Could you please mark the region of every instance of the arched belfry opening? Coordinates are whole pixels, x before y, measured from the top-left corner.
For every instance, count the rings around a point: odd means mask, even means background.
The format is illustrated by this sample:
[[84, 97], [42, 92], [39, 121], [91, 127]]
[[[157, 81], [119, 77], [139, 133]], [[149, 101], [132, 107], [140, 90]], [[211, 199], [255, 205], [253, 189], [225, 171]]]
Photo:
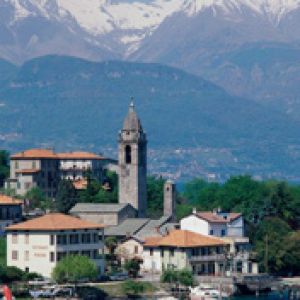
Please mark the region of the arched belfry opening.
[[131, 164], [132, 160], [131, 146], [130, 145], [126, 145], [125, 150], [125, 160], [126, 164]]

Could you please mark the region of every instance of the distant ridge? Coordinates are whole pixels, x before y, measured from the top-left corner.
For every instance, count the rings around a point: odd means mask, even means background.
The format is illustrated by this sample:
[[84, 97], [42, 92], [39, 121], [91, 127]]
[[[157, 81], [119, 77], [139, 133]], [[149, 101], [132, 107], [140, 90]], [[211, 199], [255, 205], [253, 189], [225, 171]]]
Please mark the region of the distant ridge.
[[[47, 56], [34, 59], [19, 67], [10, 66], [10, 76], [0, 83], [0, 129], [1, 147], [14, 151], [43, 146], [55, 146], [56, 150], [81, 149], [98, 152], [103, 149], [115, 149], [117, 145], [117, 134], [120, 129], [130, 100], [130, 96], [134, 95], [137, 109], [149, 138], [149, 147], [159, 150], [205, 147], [219, 149], [217, 158], [215, 153], [208, 153], [209, 157], [203, 164], [213, 165], [214, 159], [224, 166], [224, 170], [233, 170], [232, 162], [226, 160], [227, 152], [236, 157], [235, 167], [242, 172], [254, 171], [259, 166], [271, 173], [297, 174], [300, 166], [297, 157], [297, 150], [300, 144], [299, 123], [291, 120], [281, 113], [259, 104], [227, 94], [224, 90], [206, 80], [174, 68], [156, 64], [132, 63], [116, 61], [95, 63], [76, 58], [59, 56]], [[0, 63], [0, 75], [3, 71], [2, 66], [6, 69], [9, 64]]]

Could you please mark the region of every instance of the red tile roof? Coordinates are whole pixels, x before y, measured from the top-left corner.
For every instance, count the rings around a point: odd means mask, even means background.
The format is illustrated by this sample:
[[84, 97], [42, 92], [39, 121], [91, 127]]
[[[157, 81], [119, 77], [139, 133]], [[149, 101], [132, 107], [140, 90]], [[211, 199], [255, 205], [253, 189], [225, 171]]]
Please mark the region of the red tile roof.
[[154, 237], [146, 238], [144, 245], [149, 247], [162, 246], [167, 246], [185, 248], [197, 247], [206, 246], [221, 246], [227, 244], [221, 239], [196, 233], [186, 230], [172, 230], [167, 236], [159, 237]]
[[58, 153], [57, 152], [57, 157], [60, 159], [102, 159], [104, 158], [99, 155], [97, 155], [93, 153], [80, 151], [78, 151], [74, 152]]
[[0, 194], [0, 205], [19, 205], [23, 204], [23, 201], [9, 196]]
[[202, 219], [206, 220], [207, 222], [214, 223], [229, 223], [241, 217], [241, 214], [239, 213], [230, 213], [226, 214], [226, 219], [223, 214], [212, 212], [197, 212], [196, 215], [197, 216]]
[[11, 156], [11, 159], [15, 159], [30, 158], [34, 159], [35, 158], [56, 158], [56, 155], [53, 150], [45, 149], [29, 149], [15, 154]]
[[52, 213], [30, 220], [20, 223], [12, 225], [6, 228], [6, 230], [11, 231], [15, 230], [41, 231], [49, 231], [66, 230], [89, 229], [99, 229], [104, 227], [103, 225], [85, 221], [78, 218], [60, 213]]
[[78, 179], [80, 180], [76, 180], [72, 182], [75, 189], [78, 190], [82, 190], [87, 188], [87, 180], [83, 179]]
[[60, 153], [56, 153], [52, 150], [46, 149], [30, 149], [12, 155], [10, 159], [43, 159], [41, 158], [48, 159], [100, 159], [105, 159], [99, 155], [89, 152], [80, 151], [70, 152]]
[[31, 174], [40, 172], [40, 169], [19, 169], [21, 170], [16, 170], [16, 173], [27, 174]]

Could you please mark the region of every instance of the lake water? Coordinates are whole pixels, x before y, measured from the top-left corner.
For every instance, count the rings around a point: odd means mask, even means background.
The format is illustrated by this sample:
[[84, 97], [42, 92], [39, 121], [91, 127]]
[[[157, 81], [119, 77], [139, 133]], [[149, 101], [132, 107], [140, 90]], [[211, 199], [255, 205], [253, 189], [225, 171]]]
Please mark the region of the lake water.
[[272, 293], [274, 294], [264, 295], [257, 297], [255, 295], [251, 296], [247, 296], [233, 297], [230, 299], [235, 300], [255, 300], [253, 299], [260, 300], [284, 300], [288, 299], [287, 295], [286, 294], [282, 296], [281, 296], [278, 294]]

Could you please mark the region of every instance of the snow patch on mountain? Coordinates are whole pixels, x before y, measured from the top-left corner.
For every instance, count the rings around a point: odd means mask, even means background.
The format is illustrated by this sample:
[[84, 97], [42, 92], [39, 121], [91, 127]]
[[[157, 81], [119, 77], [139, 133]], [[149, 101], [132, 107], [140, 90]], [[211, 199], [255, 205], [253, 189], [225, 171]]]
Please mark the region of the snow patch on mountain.
[[183, 9], [185, 13], [189, 16], [195, 16], [200, 12], [208, 8], [212, 8], [215, 16], [217, 15], [217, 11], [222, 11], [226, 15], [231, 15], [234, 17], [236, 12], [241, 13], [245, 7], [258, 14], [263, 15], [266, 17], [276, 25], [279, 23], [282, 18], [290, 12], [300, 7], [300, 0], [186, 0], [183, 5]]

